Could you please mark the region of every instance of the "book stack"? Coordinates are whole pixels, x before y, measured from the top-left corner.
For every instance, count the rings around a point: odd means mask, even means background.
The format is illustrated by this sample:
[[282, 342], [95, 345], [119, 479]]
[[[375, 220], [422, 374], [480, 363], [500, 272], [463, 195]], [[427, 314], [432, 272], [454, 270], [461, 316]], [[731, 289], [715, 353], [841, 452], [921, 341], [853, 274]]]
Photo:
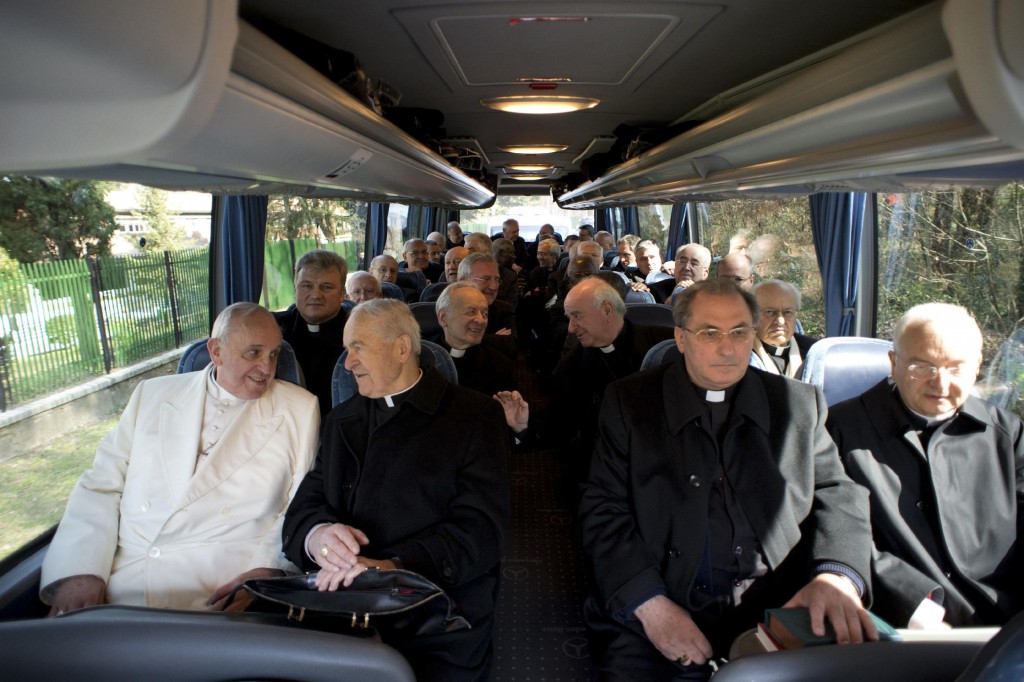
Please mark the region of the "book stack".
[[[835, 633], [830, 624], [826, 619], [826, 635], [816, 636], [811, 629], [809, 610], [805, 608], [779, 608], [766, 610], [764, 622], [758, 624], [755, 636], [763, 651], [774, 651], [782, 649], [792, 649], [830, 644], [835, 644]], [[871, 613], [870, 615], [878, 631], [880, 641], [902, 641], [900, 633], [888, 623]]]

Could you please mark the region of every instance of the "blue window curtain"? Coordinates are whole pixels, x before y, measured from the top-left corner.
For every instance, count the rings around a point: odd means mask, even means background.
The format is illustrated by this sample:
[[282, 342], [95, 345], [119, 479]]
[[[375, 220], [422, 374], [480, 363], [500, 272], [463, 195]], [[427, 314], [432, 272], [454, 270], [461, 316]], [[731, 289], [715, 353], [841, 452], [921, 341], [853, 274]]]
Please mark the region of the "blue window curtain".
[[210, 271], [211, 293], [209, 305], [210, 325], [222, 309], [236, 302], [259, 302], [263, 275], [268, 196], [225, 196], [215, 195], [213, 199], [210, 254]]
[[[594, 212], [594, 224], [595, 232], [605, 230], [614, 233], [614, 216], [612, 215], [613, 209], [596, 209]], [[612, 225], [613, 229], [609, 229], [607, 225]]]
[[670, 218], [667, 242], [665, 246], [664, 259], [673, 258], [676, 251], [679, 247], [692, 241], [690, 227], [691, 203], [674, 203]]
[[823, 287], [826, 321], [825, 328], [826, 336], [850, 336], [854, 334], [855, 311], [858, 297], [858, 283], [860, 264], [861, 236], [870, 194], [858, 193], [822, 193], [809, 196], [812, 232]]
[[639, 230], [639, 218], [637, 206], [629, 206], [621, 208], [622, 214], [622, 218], [621, 231], [612, 233], [617, 237], [627, 234], [638, 234]]
[[424, 239], [426, 235], [435, 230], [434, 224], [440, 214], [438, 207], [424, 206], [410, 206], [408, 210], [408, 234], [407, 239], [417, 238]]
[[366, 232], [366, 242], [365, 246], [364, 267], [368, 267], [372, 258], [382, 254], [386, 245], [387, 235], [387, 221], [390, 204], [371, 203], [369, 207], [368, 224]]

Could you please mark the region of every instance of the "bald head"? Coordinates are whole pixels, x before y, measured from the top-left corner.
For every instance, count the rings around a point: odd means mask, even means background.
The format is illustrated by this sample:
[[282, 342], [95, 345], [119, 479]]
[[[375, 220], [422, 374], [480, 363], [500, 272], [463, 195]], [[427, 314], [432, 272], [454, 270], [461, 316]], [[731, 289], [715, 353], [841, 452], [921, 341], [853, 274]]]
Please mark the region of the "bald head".
[[723, 257], [718, 263], [717, 276], [719, 278], [731, 279], [741, 288], [748, 291], [753, 285], [753, 276], [751, 259], [745, 253], [734, 252]]

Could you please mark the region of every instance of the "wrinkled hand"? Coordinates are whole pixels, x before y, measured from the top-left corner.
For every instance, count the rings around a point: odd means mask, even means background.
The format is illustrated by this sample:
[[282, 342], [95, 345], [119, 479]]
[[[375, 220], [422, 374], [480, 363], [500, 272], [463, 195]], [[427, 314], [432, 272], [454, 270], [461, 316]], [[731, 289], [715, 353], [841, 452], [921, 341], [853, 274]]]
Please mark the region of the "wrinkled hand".
[[229, 582], [217, 588], [211, 595], [207, 603], [211, 611], [241, 612], [247, 609], [253, 600], [252, 594], [244, 590], [239, 590], [229, 604], [226, 603], [233, 591], [247, 580], [251, 579], [269, 577], [279, 577], [285, 575], [282, 570], [268, 568], [256, 568], [241, 574]]
[[663, 263], [660, 269], [661, 271], [671, 275], [674, 275], [675, 264], [674, 260], [670, 260]]
[[105, 603], [105, 594], [106, 584], [100, 577], [92, 575], [77, 575], [65, 579], [57, 586], [48, 616], [53, 616], [79, 609]]
[[511, 267], [512, 270], [517, 274], [521, 273], [523, 269], [519, 264], [513, 263]]
[[664, 596], [657, 596], [645, 602], [634, 611], [643, 626], [646, 636], [664, 657], [675, 662], [685, 656], [694, 664], [704, 664], [712, 655], [713, 651], [710, 643], [685, 610]]
[[498, 401], [501, 405], [505, 414], [506, 422], [511, 429], [516, 433], [520, 433], [528, 427], [529, 415], [529, 405], [518, 391], [502, 391], [495, 394], [493, 398]]
[[691, 279], [685, 279], [687, 280], [677, 281], [676, 283], [676, 287], [688, 288], [694, 284], [694, 281]]
[[321, 568], [323, 572], [344, 574], [355, 566], [362, 546], [368, 544], [369, 540], [361, 530], [340, 523], [320, 527], [313, 532], [307, 541], [307, 547], [310, 554]]
[[649, 292], [650, 290], [646, 284], [642, 282], [632, 282], [631, 285], [632, 290], [635, 291]]
[[501, 336], [509, 336], [513, 333], [512, 332], [511, 328], [503, 328], [494, 333], [496, 334], [494, 335]]
[[319, 572], [316, 578], [316, 584], [319, 591], [335, 591], [341, 586], [348, 587], [358, 575], [374, 567], [381, 570], [389, 570], [397, 568], [391, 560], [377, 560], [359, 557], [355, 565], [346, 571], [331, 572], [323, 570]]
[[863, 607], [854, 584], [848, 579], [837, 574], [823, 573], [818, 575], [791, 598], [783, 607], [805, 607], [809, 609], [812, 630], [816, 636], [826, 635], [825, 618], [831, 623], [836, 635], [836, 642], [842, 644], [878, 640], [878, 633], [868, 613]]

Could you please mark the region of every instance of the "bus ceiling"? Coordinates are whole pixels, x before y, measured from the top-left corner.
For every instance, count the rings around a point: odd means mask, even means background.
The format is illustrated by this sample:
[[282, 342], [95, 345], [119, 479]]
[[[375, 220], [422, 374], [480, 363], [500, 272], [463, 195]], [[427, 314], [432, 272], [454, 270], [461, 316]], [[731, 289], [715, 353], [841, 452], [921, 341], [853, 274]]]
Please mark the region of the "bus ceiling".
[[[549, 193], [565, 208], [579, 208], [822, 191], [887, 191], [985, 183], [1024, 176], [1024, 40], [1024, 3], [977, 0], [936, 2], [872, 0], [830, 8], [818, 0], [764, 0], [755, 4], [726, 0], [715, 6], [678, 2], [449, 2], [442, 7], [370, 0], [345, 3], [201, 0], [177, 3], [71, 0], [53, 3], [17, 3], [5, 12], [0, 41], [0, 172], [116, 180], [226, 194], [290, 193], [466, 208], [489, 205], [497, 194]], [[279, 42], [288, 31], [357, 56], [381, 99], [402, 110], [385, 117]], [[537, 117], [485, 109], [480, 101], [512, 94], [574, 95], [600, 101], [594, 109]], [[551, 154], [516, 156], [510, 144], [554, 144]], [[396, 125], [411, 117], [441, 117], [422, 128]], [[515, 169], [520, 165], [543, 167], [532, 180]]]

